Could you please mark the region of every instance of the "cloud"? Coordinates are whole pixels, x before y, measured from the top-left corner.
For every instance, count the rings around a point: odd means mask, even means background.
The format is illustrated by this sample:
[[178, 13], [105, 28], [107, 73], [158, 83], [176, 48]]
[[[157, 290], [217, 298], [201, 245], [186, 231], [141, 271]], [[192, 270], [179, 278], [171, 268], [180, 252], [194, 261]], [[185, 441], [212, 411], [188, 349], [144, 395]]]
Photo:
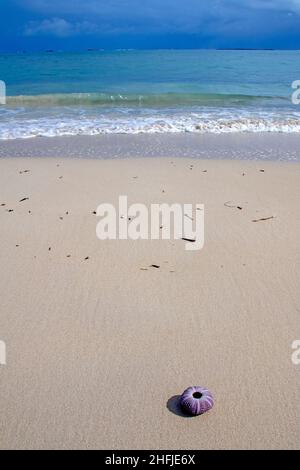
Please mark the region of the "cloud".
[[184, 0], [107, 0], [44, 0], [13, 0], [31, 13], [34, 20], [27, 23], [24, 32], [26, 36], [41, 35], [50, 35], [60, 37], [84, 35], [111, 35], [180, 34], [197, 35], [203, 37], [215, 37], [219, 35], [231, 37], [249, 37], [257, 35], [264, 37], [273, 34], [292, 31], [296, 31], [300, 23], [300, 0]]
[[24, 32], [25, 36], [48, 35], [60, 37], [65, 37], [77, 35], [82, 34], [95, 34], [98, 30], [98, 26], [94, 24], [87, 21], [72, 23], [62, 18], [55, 17], [55, 18], [46, 19], [41, 21], [30, 21], [25, 27]]
[[211, 0], [210, 4], [204, 3], [199, 3], [199, 0], [187, 0], [189, 8], [183, 7], [179, 0], [144, 0], [142, 4], [140, 0], [112, 0], [108, 1], [98, 0], [88, 0], [84, 2], [77, 0], [67, 0], [63, 2], [55, 0], [51, 2], [43, 0], [25, 0], [21, 3], [36, 14], [49, 17], [40, 21], [32, 21], [26, 25], [25, 35], [49, 34], [60, 36], [67, 36], [77, 34], [106, 34], [155, 33], [198, 32], [206, 23], [217, 19], [216, 10], [220, 0]]
[[[260, 9], [271, 10], [288, 11], [296, 13], [300, 13], [300, 0], [247, 0], [243, 2], [240, 2], [240, 4], [244, 4], [253, 9]], [[239, 2], [234, 2], [237, 3]]]

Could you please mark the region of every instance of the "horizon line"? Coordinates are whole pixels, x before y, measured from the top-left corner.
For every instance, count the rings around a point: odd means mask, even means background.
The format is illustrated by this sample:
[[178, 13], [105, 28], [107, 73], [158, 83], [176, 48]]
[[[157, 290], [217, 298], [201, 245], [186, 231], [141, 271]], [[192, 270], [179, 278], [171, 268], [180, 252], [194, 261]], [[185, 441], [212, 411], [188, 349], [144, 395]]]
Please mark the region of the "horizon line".
[[155, 51], [241, 51], [239, 52], [246, 51], [264, 51], [275, 52], [279, 51], [281, 52], [300, 51], [300, 48], [262, 48], [240, 47], [223, 47], [217, 48], [213, 47], [193, 48], [180, 48], [176, 47], [172, 48], [113, 48], [90, 47], [82, 49], [54, 49], [50, 48], [37, 50], [29, 50], [25, 49], [21, 50], [9, 51], [0, 50], [0, 55], [7, 54], [21, 54], [44, 53], [73, 53], [96, 52], [114, 52]]

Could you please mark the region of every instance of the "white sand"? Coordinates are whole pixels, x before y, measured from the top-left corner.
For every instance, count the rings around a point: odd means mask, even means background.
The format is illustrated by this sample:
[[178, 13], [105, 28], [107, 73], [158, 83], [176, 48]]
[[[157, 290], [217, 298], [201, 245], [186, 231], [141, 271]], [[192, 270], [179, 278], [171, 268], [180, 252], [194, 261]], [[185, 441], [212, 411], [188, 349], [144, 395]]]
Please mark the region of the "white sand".
[[[0, 339], [7, 343], [7, 365], [0, 366], [0, 448], [57, 448], [143, 449], [300, 448], [300, 366], [292, 365], [292, 341], [300, 338], [300, 267], [299, 232], [300, 164], [219, 161], [158, 160], [105, 161], [38, 159], [0, 159], [0, 205], [1, 240], [0, 247]], [[98, 219], [92, 213], [101, 202], [117, 202], [119, 194], [127, 194], [130, 202], [205, 203], [205, 245], [203, 251], [185, 252], [183, 241], [99, 241], [94, 233]], [[171, 398], [193, 384], [209, 387], [215, 396], [215, 405], [212, 411], [200, 417], [188, 419], [172, 412], [175, 401]], [[227, 200], [242, 206], [242, 210], [223, 206]], [[253, 223], [253, 219], [270, 216], [275, 219]], [[151, 263], [159, 265], [160, 269], [150, 268]], [[27, 201], [17, 202], [24, 197], [30, 197]]]

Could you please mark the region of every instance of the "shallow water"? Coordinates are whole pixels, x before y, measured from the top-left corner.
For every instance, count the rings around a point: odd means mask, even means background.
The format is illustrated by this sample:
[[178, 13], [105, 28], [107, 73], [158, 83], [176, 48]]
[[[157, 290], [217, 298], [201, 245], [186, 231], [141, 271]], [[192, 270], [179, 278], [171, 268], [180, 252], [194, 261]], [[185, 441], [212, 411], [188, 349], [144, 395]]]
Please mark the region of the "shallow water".
[[106, 51], [74, 53], [8, 54], [0, 56], [0, 79], [7, 83], [7, 106], [0, 106], [0, 140], [44, 136], [64, 136], [71, 135], [183, 133], [189, 132], [202, 134], [275, 132], [294, 133], [300, 132], [300, 107], [291, 103], [292, 88], [290, 83], [300, 78], [300, 51], [233, 51], [195, 50], [181, 51], [164, 50], [160, 51]]

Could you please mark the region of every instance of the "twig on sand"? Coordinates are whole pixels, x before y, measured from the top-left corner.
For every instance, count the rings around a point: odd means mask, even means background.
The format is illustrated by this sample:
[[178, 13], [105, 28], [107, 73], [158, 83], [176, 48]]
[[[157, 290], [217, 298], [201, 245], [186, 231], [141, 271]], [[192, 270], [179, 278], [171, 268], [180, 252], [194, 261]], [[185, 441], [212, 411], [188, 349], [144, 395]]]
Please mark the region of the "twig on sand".
[[232, 201], [228, 201], [224, 203], [224, 206], [231, 208], [236, 208], [240, 210], [244, 209], [241, 207], [243, 206], [238, 205], [234, 205], [230, 202]]
[[253, 219], [252, 222], [266, 221], [272, 219], [276, 218], [274, 216], [270, 216], [270, 217], [261, 218], [257, 219]]
[[184, 238], [180, 238], [184, 241], [193, 242], [197, 241], [195, 239], [191, 239], [183, 237]]
[[30, 197], [26, 197], [22, 198], [19, 202], [23, 202], [30, 199], [28, 198]]

